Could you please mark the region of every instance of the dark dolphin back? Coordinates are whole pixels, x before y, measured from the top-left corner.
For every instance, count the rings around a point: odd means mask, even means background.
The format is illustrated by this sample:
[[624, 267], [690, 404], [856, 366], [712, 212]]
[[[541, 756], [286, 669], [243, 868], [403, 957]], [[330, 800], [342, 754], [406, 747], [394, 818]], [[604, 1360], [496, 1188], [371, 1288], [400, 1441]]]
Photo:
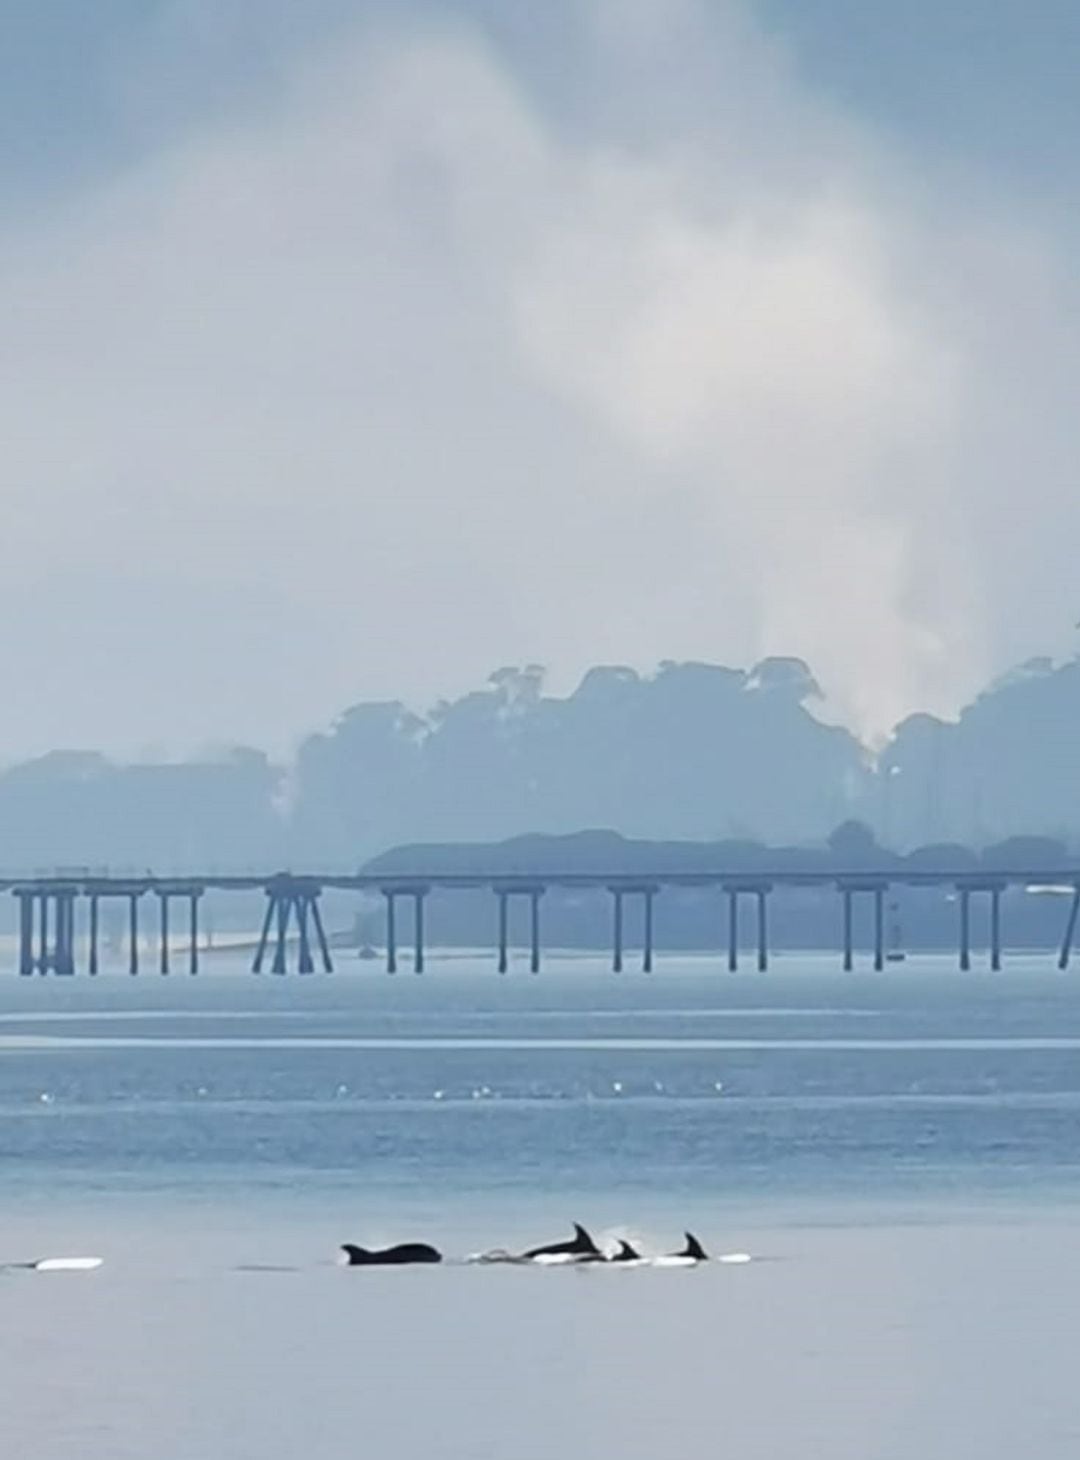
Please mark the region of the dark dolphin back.
[[442, 1261], [442, 1254], [437, 1248], [425, 1243], [406, 1243], [387, 1250], [387, 1255], [397, 1262], [404, 1263], [437, 1263]]
[[371, 1250], [351, 1244], [343, 1244], [342, 1249], [347, 1255], [349, 1265], [402, 1265], [424, 1263], [438, 1263], [442, 1261], [442, 1255], [436, 1248], [424, 1243], [405, 1243], [383, 1249]]
[[618, 1252], [610, 1260], [614, 1262], [627, 1262], [640, 1260], [640, 1254], [630, 1243], [625, 1240], [620, 1239]]

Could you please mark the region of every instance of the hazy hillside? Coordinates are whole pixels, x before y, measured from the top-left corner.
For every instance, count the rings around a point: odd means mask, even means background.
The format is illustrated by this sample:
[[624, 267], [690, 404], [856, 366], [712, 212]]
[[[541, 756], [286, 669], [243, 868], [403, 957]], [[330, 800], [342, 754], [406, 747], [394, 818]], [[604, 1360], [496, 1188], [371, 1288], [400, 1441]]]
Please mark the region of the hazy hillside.
[[260, 750], [238, 749], [213, 760], [170, 765], [115, 765], [92, 751], [56, 751], [0, 774], [0, 822], [6, 867], [24, 869], [71, 865], [181, 869], [299, 865], [352, 868], [386, 848], [412, 843], [494, 842], [528, 833], [565, 834], [591, 827], [655, 841], [743, 842], [793, 848], [820, 846], [841, 822], [862, 821], [881, 843], [901, 851], [953, 843], [980, 848], [1019, 834], [1050, 836], [1067, 843], [1080, 836], [1080, 760], [1073, 741], [1080, 718], [1080, 662], [1027, 664], [980, 695], [953, 724], [917, 714], [902, 723], [877, 760], [844, 729], [824, 726], [814, 715], [818, 690], [810, 669], [798, 659], [771, 659], [745, 671], [699, 663], [666, 663], [650, 676], [619, 666], [595, 667], [566, 698], [545, 693], [542, 669], [501, 669], [481, 688], [419, 714], [398, 703], [360, 703], [300, 745], [293, 766], [274, 767]]

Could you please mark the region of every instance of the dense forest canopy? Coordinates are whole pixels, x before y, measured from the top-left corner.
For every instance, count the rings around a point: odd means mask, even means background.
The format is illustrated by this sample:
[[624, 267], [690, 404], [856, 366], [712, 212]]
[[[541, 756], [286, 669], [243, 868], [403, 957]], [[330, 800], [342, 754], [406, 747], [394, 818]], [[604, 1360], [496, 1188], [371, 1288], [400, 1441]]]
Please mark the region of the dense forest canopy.
[[213, 759], [163, 765], [117, 765], [91, 751], [56, 751], [0, 774], [0, 818], [7, 867], [25, 870], [66, 865], [220, 869], [296, 865], [351, 868], [390, 847], [415, 843], [496, 842], [527, 833], [558, 835], [599, 827], [630, 838], [755, 843], [789, 848], [823, 846], [842, 823], [862, 823], [877, 844], [930, 859], [957, 856], [1022, 834], [1070, 843], [1080, 838], [1080, 764], [1073, 733], [1080, 720], [1080, 662], [1033, 661], [989, 688], [951, 724], [920, 714], [904, 721], [876, 759], [846, 729], [824, 725], [813, 713], [820, 692], [810, 669], [799, 660], [773, 657], [746, 671], [701, 663], [664, 663], [651, 675], [620, 666], [596, 666], [565, 698], [548, 694], [540, 666], [502, 668], [482, 687], [420, 714], [398, 702], [360, 703], [302, 743], [292, 766], [276, 767], [260, 750], [236, 749]]

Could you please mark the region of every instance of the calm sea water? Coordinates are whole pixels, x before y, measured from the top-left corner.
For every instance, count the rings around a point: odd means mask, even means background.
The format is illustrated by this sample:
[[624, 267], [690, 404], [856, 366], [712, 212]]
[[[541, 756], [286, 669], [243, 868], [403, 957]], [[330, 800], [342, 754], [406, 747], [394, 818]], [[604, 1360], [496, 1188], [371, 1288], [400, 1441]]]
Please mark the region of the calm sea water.
[[[611, 974], [593, 960], [556, 960], [538, 979], [460, 958], [435, 961], [422, 978], [347, 962], [333, 978], [253, 978], [225, 958], [191, 978], [5, 979], [0, 987], [0, 1194], [5, 1261], [88, 1251], [107, 1258], [98, 1274], [49, 1276], [11, 1270], [0, 1278], [0, 1441], [27, 1460], [139, 1456], [173, 1460], [308, 1457], [578, 1457], [819, 1456], [833, 1460], [1076, 1457], [1080, 1426], [1069, 1344], [1080, 1296], [1080, 986], [1033, 962], [1002, 977], [959, 976], [942, 961], [840, 977], [823, 961], [780, 961], [770, 974], [732, 977], [701, 961], [668, 961], [654, 976]], [[455, 1258], [478, 1248], [559, 1237], [572, 1218], [664, 1250], [690, 1226], [717, 1250], [750, 1250], [757, 1262], [688, 1272], [539, 1272], [465, 1267], [357, 1273], [333, 1266], [336, 1243], [426, 1238]]]

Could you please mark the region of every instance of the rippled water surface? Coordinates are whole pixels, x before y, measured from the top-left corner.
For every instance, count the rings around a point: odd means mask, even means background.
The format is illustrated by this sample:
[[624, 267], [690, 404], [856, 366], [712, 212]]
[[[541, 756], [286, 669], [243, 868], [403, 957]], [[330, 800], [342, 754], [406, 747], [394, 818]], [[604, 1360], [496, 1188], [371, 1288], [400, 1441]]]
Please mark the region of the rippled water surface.
[[[108, 1259], [97, 1275], [3, 1274], [3, 1453], [36, 1456], [264, 1457], [327, 1455], [552, 1457], [663, 1454], [675, 1460], [730, 1453], [851, 1459], [1080, 1454], [1080, 1410], [1057, 1354], [1080, 1295], [1080, 984], [1032, 962], [1002, 977], [960, 976], [941, 961], [839, 977], [827, 963], [782, 959], [769, 974], [731, 977], [703, 961], [671, 961], [652, 975], [613, 975], [591, 960], [558, 960], [538, 978], [460, 959], [434, 960], [423, 978], [345, 962], [333, 978], [254, 978], [222, 959], [198, 977], [4, 980], [0, 988], [0, 1188], [7, 1261], [89, 1249]], [[424, 1237], [456, 1257], [476, 1247], [557, 1237], [571, 1217], [662, 1249], [690, 1225], [715, 1247], [749, 1249], [759, 1262], [687, 1273], [538, 1273], [463, 1267], [357, 1274], [330, 1265], [336, 1242]], [[430, 1398], [419, 1411], [409, 1401], [416, 1384]]]

